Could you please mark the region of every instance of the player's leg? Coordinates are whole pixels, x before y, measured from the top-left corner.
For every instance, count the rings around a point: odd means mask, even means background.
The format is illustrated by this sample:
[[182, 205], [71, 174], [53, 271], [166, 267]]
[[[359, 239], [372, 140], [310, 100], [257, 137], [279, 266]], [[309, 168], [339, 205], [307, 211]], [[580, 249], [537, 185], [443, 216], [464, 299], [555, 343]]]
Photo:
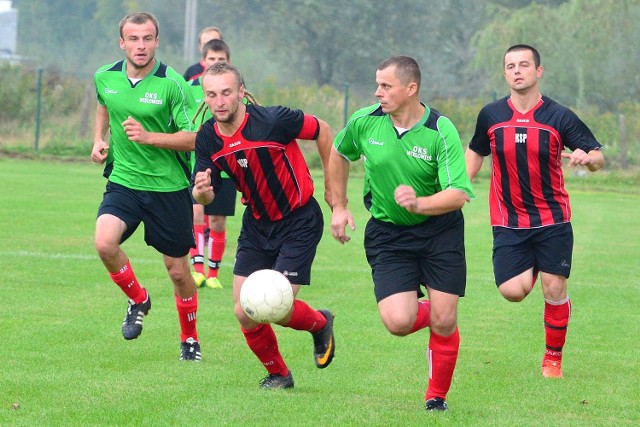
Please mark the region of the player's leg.
[[219, 270], [226, 245], [226, 217], [219, 215], [209, 215], [209, 230], [210, 228], [208, 244], [208, 271], [206, 285], [211, 288], [221, 288], [223, 287], [218, 277]]
[[234, 313], [240, 325], [241, 330], [249, 348], [263, 365], [269, 374], [260, 382], [260, 386], [267, 389], [290, 388], [294, 386], [293, 378], [279, 350], [278, 341], [271, 324], [261, 324], [254, 321], [245, 314], [240, 304], [240, 291], [247, 276], [256, 270], [271, 268], [275, 260], [275, 251], [270, 247], [271, 243], [268, 237], [271, 223], [258, 223], [251, 215], [250, 208], [246, 208], [243, 216], [234, 269], [233, 289]]
[[167, 255], [163, 255], [164, 263], [174, 287], [174, 294], [181, 332], [180, 333], [181, 349], [180, 360], [188, 360], [201, 361], [201, 353], [197, 329], [196, 325], [198, 305], [198, 295], [195, 282], [190, 272], [190, 268], [187, 256], [174, 258]]
[[540, 264], [542, 289], [544, 297], [545, 352], [542, 364], [542, 374], [546, 377], [558, 378], [563, 377], [562, 366], [562, 353], [566, 338], [571, 312], [571, 302], [567, 292], [567, 280], [570, 274], [572, 260], [573, 242], [572, 224], [568, 223], [547, 227], [539, 232], [535, 246], [537, 263]]
[[190, 257], [194, 272], [193, 275], [197, 287], [203, 286], [206, 279], [204, 272], [204, 248], [206, 243], [205, 236], [205, 229], [207, 225], [205, 223], [205, 207], [198, 203], [193, 203], [193, 230], [195, 241], [195, 247], [190, 249]]
[[197, 319], [198, 299], [197, 288], [191, 274], [188, 257], [190, 248], [195, 245], [193, 233], [193, 206], [188, 189], [171, 192], [152, 192], [146, 193], [149, 199], [143, 220], [145, 227], [145, 242], [163, 254], [163, 260], [173, 287], [179, 321], [181, 349], [180, 359], [200, 361], [201, 357], [197, 328]]
[[143, 317], [148, 313], [151, 306], [151, 301], [146, 290], [139, 283], [128, 258], [120, 246], [136, 229], [140, 221], [139, 205], [136, 196], [136, 192], [113, 183], [108, 183], [106, 191], [98, 212], [98, 218], [96, 222], [95, 239], [96, 249], [113, 282], [117, 284], [129, 299], [126, 315], [121, 328], [125, 339], [136, 339], [142, 331]]
[[[294, 288], [294, 294], [297, 295], [301, 286], [308, 286], [311, 282], [311, 269], [322, 234], [324, 225], [322, 212], [316, 200], [312, 197], [307, 204], [290, 215], [286, 220], [275, 224], [271, 235], [275, 236], [274, 244], [278, 251], [276, 260], [272, 268], [285, 274]], [[316, 366], [321, 369], [327, 367], [332, 362], [335, 352], [335, 339], [333, 331], [334, 314], [326, 309], [315, 309], [306, 302], [296, 297], [290, 313], [279, 324], [292, 329], [311, 332], [314, 344], [314, 358]]]
[[509, 301], [514, 302], [521, 301], [532, 291], [537, 274], [537, 268], [535, 254], [528, 241], [536, 230], [515, 230], [502, 227], [493, 227], [494, 238], [493, 249], [493, 261], [495, 281], [502, 296]]
[[430, 317], [430, 337], [427, 351], [429, 367], [429, 379], [425, 397], [425, 409], [432, 411], [440, 411], [447, 410], [446, 396], [450, 388], [458, 356], [460, 338], [457, 323], [458, 299], [465, 294], [466, 284], [466, 260], [464, 242], [464, 224], [461, 212], [453, 212], [435, 220], [430, 231], [426, 231], [426, 235], [430, 234], [421, 253], [421, 266], [425, 276], [425, 281], [431, 306]]
[[206, 283], [209, 288], [222, 288], [222, 284], [219, 279], [218, 275], [226, 245], [226, 217], [235, 215], [235, 210], [237, 191], [231, 179], [224, 178], [213, 202], [209, 205], [205, 207], [205, 212], [209, 217], [208, 262], [209, 268]]

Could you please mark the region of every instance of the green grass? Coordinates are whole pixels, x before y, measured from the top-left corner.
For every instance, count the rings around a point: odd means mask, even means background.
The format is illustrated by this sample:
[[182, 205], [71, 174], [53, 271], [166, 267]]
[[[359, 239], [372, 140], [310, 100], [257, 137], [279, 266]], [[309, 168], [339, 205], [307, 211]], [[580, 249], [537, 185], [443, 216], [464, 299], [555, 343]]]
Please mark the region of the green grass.
[[84, 163], [0, 158], [0, 415], [0, 425], [22, 426], [43, 425], [66, 426], [109, 425], [117, 426], [212, 425], [269, 426], [335, 425], [374, 426], [455, 425], [631, 426], [640, 424], [638, 341], [640, 334], [639, 195], [625, 194], [624, 185], [612, 191], [591, 192], [589, 185], [569, 181], [574, 217], [575, 242], [574, 267], [568, 288], [575, 307], [565, 347], [564, 380], [544, 380], [539, 373], [543, 350], [542, 297], [539, 284], [522, 304], [507, 303], [496, 291], [491, 270], [491, 233], [488, 221], [486, 179], [474, 187], [478, 198], [465, 207], [469, 277], [466, 296], [460, 303], [461, 350], [449, 398], [450, 412], [443, 414], [427, 414], [422, 407], [427, 377], [425, 354], [428, 330], [401, 339], [387, 333], [379, 320], [362, 245], [362, 234], [367, 216], [359, 200], [362, 179], [354, 175], [349, 192], [358, 225], [351, 242], [342, 247], [330, 237], [328, 209], [324, 236], [313, 268], [313, 285], [298, 295], [316, 308], [328, 307], [335, 312], [337, 351], [333, 364], [323, 371], [314, 368], [311, 339], [308, 334], [276, 327], [282, 352], [296, 379], [295, 390], [265, 393], [256, 386], [266, 372], [248, 349], [232, 313], [231, 268], [240, 215], [229, 219], [229, 242], [221, 270], [222, 290], [203, 289], [200, 293], [199, 330], [204, 358], [200, 364], [178, 362], [179, 344], [177, 317], [170, 285], [159, 254], [144, 244], [141, 229], [124, 245], [139, 279], [152, 292], [154, 304], [140, 339], [126, 343], [119, 328], [127, 305], [124, 296], [110, 281], [93, 248], [94, 219], [104, 187], [100, 166]]

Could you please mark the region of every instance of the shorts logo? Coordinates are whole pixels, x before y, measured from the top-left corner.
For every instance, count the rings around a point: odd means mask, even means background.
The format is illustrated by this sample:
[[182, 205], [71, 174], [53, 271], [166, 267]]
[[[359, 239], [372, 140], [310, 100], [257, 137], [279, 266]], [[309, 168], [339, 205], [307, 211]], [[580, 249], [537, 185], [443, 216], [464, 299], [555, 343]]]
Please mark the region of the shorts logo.
[[407, 150], [407, 155], [414, 158], [419, 159], [426, 161], [430, 161], [432, 160], [432, 156], [428, 154], [427, 148], [424, 147], [414, 146], [412, 150]]
[[294, 272], [286, 271], [286, 270], [282, 272], [283, 275], [289, 277], [296, 277], [298, 276], [298, 272]]

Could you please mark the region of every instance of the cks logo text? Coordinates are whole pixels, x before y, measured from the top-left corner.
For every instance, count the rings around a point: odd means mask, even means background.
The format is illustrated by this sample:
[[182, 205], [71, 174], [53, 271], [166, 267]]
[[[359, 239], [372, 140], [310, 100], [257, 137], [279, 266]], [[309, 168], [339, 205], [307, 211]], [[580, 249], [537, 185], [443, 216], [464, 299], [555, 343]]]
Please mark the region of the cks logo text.
[[248, 166], [248, 160], [246, 159], [238, 159], [237, 162], [242, 168], [247, 168]]
[[528, 134], [520, 133], [516, 133], [515, 136], [515, 143], [518, 144], [522, 144], [526, 143], [527, 135]]

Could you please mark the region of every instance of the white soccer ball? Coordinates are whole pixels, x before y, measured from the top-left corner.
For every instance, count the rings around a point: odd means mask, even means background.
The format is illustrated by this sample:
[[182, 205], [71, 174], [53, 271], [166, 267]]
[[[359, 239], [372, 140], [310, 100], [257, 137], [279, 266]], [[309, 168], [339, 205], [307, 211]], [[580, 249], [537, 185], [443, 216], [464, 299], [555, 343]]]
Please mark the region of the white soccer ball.
[[260, 323], [274, 323], [280, 321], [288, 314], [292, 307], [294, 299], [293, 291], [289, 280], [281, 273], [277, 271], [268, 269], [259, 270], [249, 275], [244, 282], [240, 291], [240, 304], [244, 312], [253, 320]]

